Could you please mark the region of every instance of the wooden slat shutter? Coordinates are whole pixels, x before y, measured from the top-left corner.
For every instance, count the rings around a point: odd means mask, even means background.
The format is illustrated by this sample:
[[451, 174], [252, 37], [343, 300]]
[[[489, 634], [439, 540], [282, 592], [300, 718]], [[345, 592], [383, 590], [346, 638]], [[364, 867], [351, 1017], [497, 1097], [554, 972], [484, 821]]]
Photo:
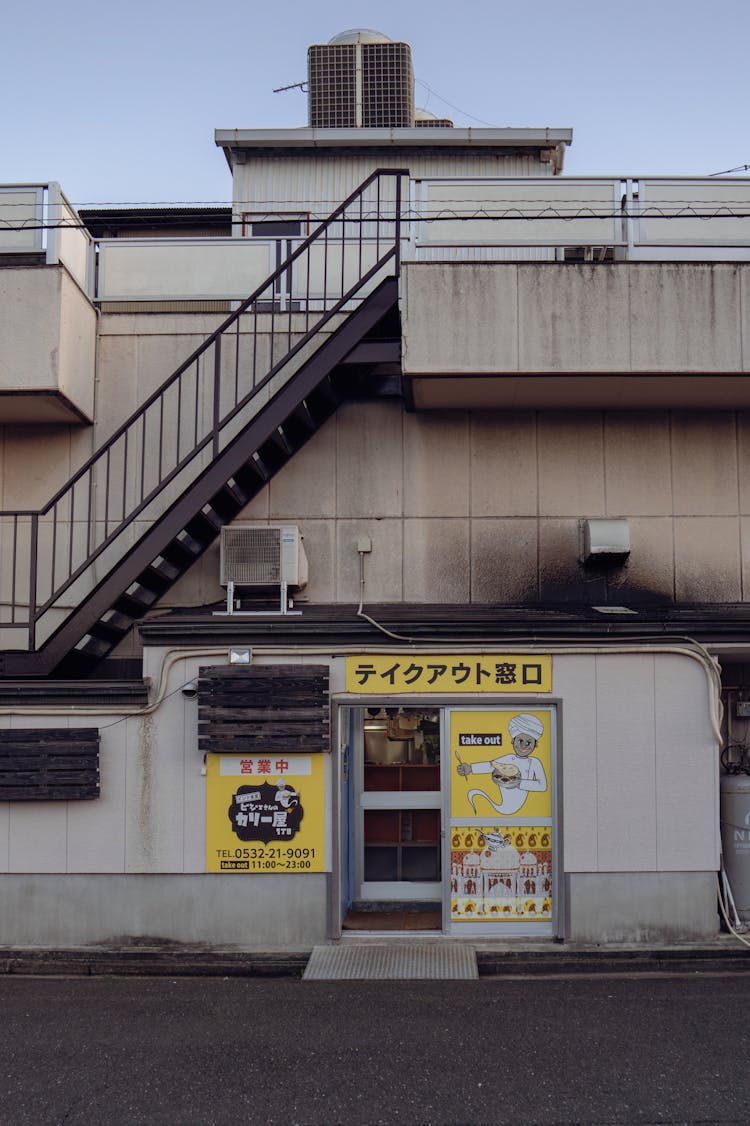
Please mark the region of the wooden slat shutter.
[[200, 669], [198, 684], [199, 716], [199, 747], [203, 752], [238, 753], [318, 753], [330, 750], [330, 716], [329, 671], [327, 666], [280, 665], [276, 666], [214, 666]]
[[98, 798], [100, 794], [99, 777], [99, 752], [100, 736], [97, 728], [44, 728], [40, 729], [16, 729], [0, 731], [0, 801], [84, 800]]

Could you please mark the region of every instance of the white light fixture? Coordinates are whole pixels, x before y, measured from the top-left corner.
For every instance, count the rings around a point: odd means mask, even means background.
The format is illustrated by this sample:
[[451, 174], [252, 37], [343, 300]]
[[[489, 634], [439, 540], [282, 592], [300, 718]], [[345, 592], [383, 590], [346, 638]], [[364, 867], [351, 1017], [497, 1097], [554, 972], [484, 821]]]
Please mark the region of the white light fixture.
[[251, 664], [252, 656], [252, 649], [249, 647], [236, 648], [234, 647], [229, 649], [229, 661], [231, 665], [246, 664]]

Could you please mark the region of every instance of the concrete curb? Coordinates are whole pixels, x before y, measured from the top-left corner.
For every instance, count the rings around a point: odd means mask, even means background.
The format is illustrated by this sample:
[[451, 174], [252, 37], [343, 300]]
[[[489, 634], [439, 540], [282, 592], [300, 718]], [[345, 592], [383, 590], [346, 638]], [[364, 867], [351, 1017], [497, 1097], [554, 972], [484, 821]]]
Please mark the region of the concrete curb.
[[[310, 950], [277, 953], [262, 952], [178, 949], [29, 949], [7, 948], [0, 951], [0, 976], [22, 976], [265, 977], [301, 977], [310, 955]], [[577, 947], [561, 944], [549, 949], [540, 948], [478, 947], [476, 953], [480, 977], [529, 976], [564, 976], [582, 974], [661, 974], [750, 973], [750, 950], [732, 939], [731, 945], [725, 940], [712, 945], [679, 946], [652, 948], [616, 947]]]
[[477, 958], [480, 977], [573, 975], [580, 974], [661, 974], [750, 973], [750, 950], [736, 943], [734, 947], [652, 948], [640, 950], [603, 948], [578, 950], [561, 948], [558, 952], [477, 950]]
[[86, 950], [13, 950], [0, 953], [0, 975], [57, 976], [123, 976], [274, 977], [301, 976], [309, 958], [309, 951], [278, 954], [270, 953], [133, 950], [94, 951]]

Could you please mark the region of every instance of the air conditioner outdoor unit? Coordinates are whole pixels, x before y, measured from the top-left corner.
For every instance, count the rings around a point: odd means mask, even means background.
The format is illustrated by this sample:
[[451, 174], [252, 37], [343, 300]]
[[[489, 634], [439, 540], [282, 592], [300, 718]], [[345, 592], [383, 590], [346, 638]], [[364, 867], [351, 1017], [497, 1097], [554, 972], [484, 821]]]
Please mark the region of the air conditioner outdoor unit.
[[222, 528], [220, 550], [220, 582], [222, 586], [247, 587], [303, 587], [307, 582], [308, 574], [307, 561], [299, 528], [292, 525], [254, 525], [236, 523]]

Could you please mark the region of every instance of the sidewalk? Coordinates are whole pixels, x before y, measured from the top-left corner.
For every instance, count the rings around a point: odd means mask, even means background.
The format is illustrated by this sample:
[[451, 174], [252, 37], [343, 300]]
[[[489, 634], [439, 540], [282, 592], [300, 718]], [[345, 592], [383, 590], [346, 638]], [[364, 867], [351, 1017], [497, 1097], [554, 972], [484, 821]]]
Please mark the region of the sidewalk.
[[[723, 934], [710, 942], [652, 946], [630, 944], [599, 946], [549, 941], [474, 941], [480, 977], [559, 976], [586, 974], [717, 974], [750, 973], [750, 950], [732, 936]], [[311, 950], [275, 952], [167, 944], [160, 946], [131, 945], [123, 948], [85, 947], [61, 949], [0, 948], [0, 975], [85, 976], [302, 977]], [[440, 941], [425, 935], [413, 935], [409, 938], [380, 935], [344, 939], [357, 942], [412, 941]]]

